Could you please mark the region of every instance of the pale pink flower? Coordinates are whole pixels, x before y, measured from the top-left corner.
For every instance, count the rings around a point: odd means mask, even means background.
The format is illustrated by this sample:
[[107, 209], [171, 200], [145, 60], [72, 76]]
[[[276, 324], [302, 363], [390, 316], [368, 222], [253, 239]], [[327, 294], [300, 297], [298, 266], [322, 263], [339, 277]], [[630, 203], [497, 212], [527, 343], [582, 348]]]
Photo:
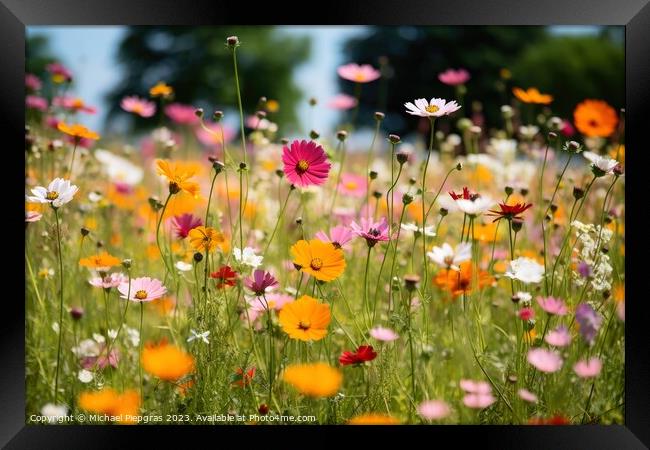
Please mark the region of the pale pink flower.
[[112, 273], [105, 276], [106, 277], [97, 276], [90, 279], [89, 282], [92, 286], [100, 288], [107, 289], [118, 287], [123, 283], [127, 282], [128, 278], [124, 274], [120, 273]]
[[[209, 147], [216, 146], [222, 146], [224, 140], [228, 143], [235, 137], [236, 133], [232, 128], [223, 124], [208, 122], [204, 124], [209, 131], [202, 128], [196, 128], [196, 136], [202, 144]], [[222, 126], [223, 128], [223, 140], [222, 137]]]
[[465, 379], [460, 379], [459, 385], [466, 393], [483, 394], [488, 394], [492, 392], [491, 386], [488, 382], [482, 381], [477, 381]]
[[423, 419], [428, 420], [437, 420], [442, 419], [446, 417], [450, 414], [450, 409], [447, 403], [441, 400], [429, 400], [421, 403], [418, 407], [418, 413]]
[[330, 242], [337, 248], [349, 249], [350, 247], [349, 243], [355, 235], [352, 230], [347, 227], [342, 225], [338, 225], [330, 229], [329, 237], [324, 231], [320, 231], [315, 234], [316, 238], [324, 242]]
[[37, 76], [33, 74], [27, 73], [25, 76], [25, 86], [29, 89], [33, 91], [37, 91], [41, 89], [42, 85], [41, 81]]
[[161, 297], [167, 292], [167, 290], [160, 280], [148, 277], [132, 279], [130, 287], [130, 296], [126, 297], [129, 295], [129, 285], [128, 281], [121, 283], [118, 287], [118, 291], [122, 294], [120, 298], [128, 299], [137, 302], [148, 302]]
[[361, 198], [366, 196], [367, 186], [367, 178], [356, 174], [348, 173], [342, 173], [341, 176], [341, 180], [339, 186], [339, 192], [344, 195], [357, 198]]
[[556, 328], [556, 329], [551, 331], [546, 335], [545, 340], [548, 344], [557, 347], [564, 347], [569, 345], [571, 341], [571, 336], [568, 330], [565, 326], [561, 325]]
[[144, 118], [152, 117], [156, 111], [156, 106], [153, 102], [140, 98], [136, 96], [127, 96], [122, 99], [120, 104], [122, 109], [140, 116]]
[[59, 96], [52, 99], [52, 104], [55, 106], [61, 107], [72, 111], [79, 112], [79, 111], [91, 114], [95, 114], [97, 112], [96, 108], [85, 104], [83, 100], [79, 98], [68, 96]]
[[390, 342], [395, 340], [399, 338], [399, 335], [391, 329], [378, 326], [369, 331], [370, 336], [380, 341], [386, 342]]
[[598, 376], [600, 374], [602, 367], [602, 362], [598, 357], [594, 357], [587, 360], [581, 360], [576, 363], [573, 367], [574, 372], [581, 378], [589, 378]]
[[35, 222], [39, 221], [42, 217], [42, 214], [38, 212], [34, 211], [25, 211], [25, 222]]
[[540, 371], [547, 373], [552, 373], [558, 371], [562, 367], [563, 361], [560, 355], [553, 351], [541, 348], [535, 348], [530, 350], [529, 351], [527, 357], [528, 362]]
[[469, 72], [464, 69], [460, 69], [456, 70], [450, 68], [443, 72], [438, 75], [438, 79], [443, 83], [448, 85], [453, 86], [464, 84], [471, 78]]
[[43, 97], [32, 95], [27, 95], [25, 101], [26, 107], [29, 109], [34, 109], [43, 112], [47, 110], [48, 104], [47, 100]]
[[[253, 297], [248, 300], [248, 317], [251, 323], [255, 322], [257, 318], [267, 312], [267, 301], [268, 303], [268, 309], [274, 310], [278, 313], [287, 303], [292, 303], [295, 299], [293, 296], [282, 293], [269, 293], [265, 295], [266, 302], [262, 296], [257, 297]], [[246, 314], [244, 313], [243, 318], [246, 319]]]
[[340, 77], [344, 79], [358, 83], [366, 83], [371, 82], [377, 79], [381, 76], [381, 72], [368, 64], [359, 65], [354, 63], [351, 63], [338, 67], [337, 72]]
[[527, 390], [522, 388], [523, 389], [519, 389], [517, 393], [519, 397], [525, 401], [532, 403], [536, 403], [538, 401], [538, 397], [533, 393]]
[[539, 305], [543, 310], [552, 315], [564, 316], [568, 313], [568, 309], [565, 303], [562, 299], [558, 298], [550, 297], [543, 297], [539, 296], [536, 300]]
[[496, 400], [492, 394], [488, 393], [489, 394], [466, 394], [463, 399], [464, 405], [470, 408], [477, 409], [483, 409], [488, 407], [493, 404]]
[[357, 106], [358, 102], [356, 98], [346, 94], [338, 94], [329, 101], [328, 106], [333, 109], [340, 110], [348, 110], [353, 108]]

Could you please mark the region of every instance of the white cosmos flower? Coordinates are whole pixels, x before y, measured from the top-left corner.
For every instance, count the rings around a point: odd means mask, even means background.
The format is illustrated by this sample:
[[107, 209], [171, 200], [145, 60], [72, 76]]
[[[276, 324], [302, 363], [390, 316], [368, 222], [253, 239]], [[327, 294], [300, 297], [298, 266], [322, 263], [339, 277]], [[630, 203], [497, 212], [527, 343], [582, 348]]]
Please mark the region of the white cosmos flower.
[[185, 261], [178, 261], [175, 265], [175, 266], [178, 270], [182, 272], [186, 272], [192, 270], [192, 264], [184, 262]]
[[455, 251], [449, 244], [445, 243], [440, 247], [434, 246], [431, 252], [428, 252], [427, 255], [432, 261], [445, 268], [459, 271], [460, 269], [459, 265], [460, 263], [471, 259], [471, 244], [467, 243], [462, 243], [456, 246]]
[[[415, 223], [402, 223], [401, 225], [401, 229], [405, 231], [410, 231], [414, 233], [418, 232], [422, 235], [422, 227], [418, 227]], [[431, 237], [435, 237], [436, 235], [435, 231], [433, 226], [428, 226], [424, 229], [426, 236]]]
[[458, 199], [455, 201], [457, 206], [459, 210], [470, 216], [474, 216], [475, 217], [483, 213], [493, 206], [496, 202], [492, 199], [488, 197], [484, 196], [479, 196], [475, 200], [463, 199]]
[[489, 149], [502, 163], [508, 164], [514, 161], [516, 155], [517, 145], [517, 141], [513, 139], [504, 139], [490, 138]]
[[50, 203], [54, 208], [58, 208], [72, 200], [78, 189], [76, 185], [71, 184], [70, 180], [65, 180], [61, 178], [56, 178], [46, 187], [38, 186], [30, 191], [35, 195], [31, 196], [26, 196], [27, 201], [33, 203]]
[[592, 163], [592, 167], [595, 167], [606, 174], [610, 174], [614, 171], [612, 170], [620, 163], [614, 159], [602, 156], [590, 151], [583, 152], [583, 156], [587, 159]]
[[94, 376], [92, 372], [88, 370], [84, 369], [83, 369], [79, 371], [78, 375], [78, 379], [83, 383], [90, 383], [94, 378]]
[[430, 102], [423, 98], [415, 99], [414, 103], [408, 102], [404, 104], [407, 109], [408, 114], [424, 117], [439, 117], [451, 114], [462, 107], [454, 101], [447, 102], [445, 99], [439, 98], [432, 98]]
[[510, 260], [508, 271], [507, 270], [504, 276], [521, 281], [524, 283], [539, 283], [543, 278], [545, 269], [544, 267], [532, 259], [524, 257], [520, 257], [511, 261]]
[[199, 333], [197, 333], [193, 328], [189, 331], [191, 332], [191, 336], [187, 339], [187, 342], [191, 342], [197, 339], [202, 340], [204, 343], [209, 344], [209, 340], [208, 337], [210, 333], [210, 330]]
[[132, 185], [138, 184], [143, 179], [144, 173], [142, 169], [128, 160], [103, 149], [98, 149], [94, 151], [95, 157], [102, 163], [109, 177], [113, 181], [120, 182]]
[[48, 422], [54, 422], [61, 418], [66, 416], [68, 411], [67, 406], [63, 405], [58, 405], [51, 403], [46, 403], [41, 409], [41, 415], [47, 417]]
[[139, 345], [140, 337], [139, 331], [138, 329], [126, 327], [127, 335], [128, 339], [133, 347], [137, 347]]
[[256, 268], [261, 265], [263, 260], [263, 256], [257, 256], [252, 248], [248, 247], [245, 248], [242, 253], [241, 249], [235, 247], [233, 250], [233, 254], [237, 262], [251, 267]]
[[525, 305], [530, 303], [532, 299], [532, 295], [531, 294], [527, 292], [520, 291], [516, 293], [516, 295], [519, 299], [520, 302]]

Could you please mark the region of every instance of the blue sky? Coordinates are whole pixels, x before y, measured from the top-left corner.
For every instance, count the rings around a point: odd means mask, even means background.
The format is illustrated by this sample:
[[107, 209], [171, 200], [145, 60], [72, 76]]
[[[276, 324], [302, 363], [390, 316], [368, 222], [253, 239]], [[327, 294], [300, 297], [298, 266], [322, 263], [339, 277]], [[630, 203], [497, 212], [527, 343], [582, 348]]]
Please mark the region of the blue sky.
[[[100, 131], [106, 108], [103, 101], [104, 94], [120, 79], [121, 73], [114, 60], [117, 45], [126, 31], [126, 27], [112, 26], [27, 26], [27, 34], [42, 34], [49, 38], [51, 50], [78, 76], [75, 80], [74, 93], [83, 98], [89, 104], [99, 107], [99, 114], [85, 117], [84, 124]], [[280, 32], [312, 37], [312, 50], [310, 60], [298, 68], [295, 73], [295, 81], [307, 94], [325, 102], [338, 92], [335, 67], [346, 62], [341, 60], [341, 47], [346, 38], [363, 34], [366, 29], [362, 26], [285, 26]], [[336, 112], [325, 108], [315, 117], [311, 128], [324, 131], [334, 126], [337, 116]], [[552, 26], [552, 32], [559, 34], [589, 34], [597, 32], [600, 27], [590, 26]], [[304, 102], [298, 117], [307, 117], [308, 103]], [[308, 128], [308, 124], [303, 124], [304, 128]]]

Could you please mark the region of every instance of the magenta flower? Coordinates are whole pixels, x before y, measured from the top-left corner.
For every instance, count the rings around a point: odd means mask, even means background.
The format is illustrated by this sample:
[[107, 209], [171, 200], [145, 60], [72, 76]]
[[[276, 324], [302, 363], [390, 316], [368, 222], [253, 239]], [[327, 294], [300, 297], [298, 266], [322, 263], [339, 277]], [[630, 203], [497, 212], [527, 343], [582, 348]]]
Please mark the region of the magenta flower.
[[109, 289], [113, 288], [118, 287], [123, 283], [128, 281], [127, 277], [121, 273], [112, 273], [103, 277], [99, 276], [91, 278], [89, 282], [92, 286], [105, 289]]
[[37, 76], [33, 74], [27, 73], [25, 76], [25, 87], [32, 91], [36, 91], [40, 90], [42, 86], [42, 82], [41, 81]]
[[282, 159], [284, 163], [284, 172], [288, 180], [293, 184], [302, 187], [306, 187], [312, 185], [322, 185], [327, 179], [331, 165], [328, 161], [322, 146], [313, 141], [301, 140], [303, 141], [294, 140], [289, 147], [285, 146], [283, 148]]
[[46, 65], [46, 69], [52, 76], [58, 80], [67, 81], [72, 81], [72, 72], [60, 63], [56, 62]]
[[546, 335], [545, 340], [548, 344], [557, 347], [563, 347], [568, 346], [571, 342], [571, 336], [568, 330], [565, 325], [559, 325], [556, 329], [551, 331]]
[[336, 110], [348, 110], [353, 108], [357, 106], [358, 102], [356, 98], [346, 94], [338, 94], [329, 101], [328, 106], [329, 107]]
[[186, 213], [179, 216], [174, 216], [172, 219], [172, 224], [175, 228], [176, 236], [180, 239], [185, 239], [188, 235], [190, 230], [199, 226], [203, 225], [202, 219], [193, 215], [194, 214]]
[[471, 78], [469, 72], [464, 69], [460, 69], [456, 70], [450, 68], [443, 72], [438, 75], [438, 79], [443, 83], [447, 85], [454, 86], [464, 84]]
[[46, 99], [42, 97], [33, 95], [28, 95], [25, 99], [25, 104], [28, 109], [35, 109], [43, 112], [47, 110], [48, 103]]
[[552, 373], [557, 371], [562, 367], [563, 361], [560, 355], [553, 351], [541, 348], [535, 348], [530, 350], [529, 351], [527, 357], [528, 362], [540, 371], [547, 373]]
[[374, 222], [370, 219], [361, 218], [361, 226], [355, 222], [352, 222], [350, 226], [353, 232], [366, 240], [368, 246], [373, 247], [378, 241], [389, 241], [390, 239], [388, 232], [388, 225], [384, 216], [379, 222]]
[[167, 291], [167, 290], [160, 280], [147, 277], [132, 279], [130, 286], [130, 297], [129, 294], [129, 282], [125, 281], [118, 286], [118, 290], [120, 293], [122, 298], [138, 302], [148, 302], [162, 297]]
[[343, 248], [348, 250], [350, 246], [348, 244], [354, 236], [354, 234], [348, 227], [341, 225], [331, 228], [329, 236], [324, 232], [320, 231], [315, 234], [316, 238], [324, 242], [330, 242], [338, 249]]
[[588, 263], [584, 261], [580, 261], [578, 264], [577, 269], [578, 272], [582, 278], [588, 278], [592, 275], [592, 271], [591, 267]]
[[152, 117], [156, 111], [156, 107], [155, 103], [135, 96], [127, 96], [122, 99], [120, 105], [123, 110], [133, 113], [141, 117], [145, 118]]
[[520, 310], [518, 314], [520, 319], [523, 321], [528, 321], [535, 318], [535, 313], [533, 309], [529, 307], [525, 307]]
[[579, 330], [584, 339], [591, 345], [593, 342], [602, 323], [602, 318], [588, 303], [583, 303], [578, 306], [576, 310], [575, 317], [579, 325]]
[[568, 313], [568, 309], [566, 305], [563, 300], [559, 298], [549, 297], [542, 297], [540, 296], [536, 298], [537, 302], [542, 309], [549, 314], [554, 315], [563, 316]]
[[390, 329], [379, 326], [374, 328], [369, 331], [370, 336], [380, 341], [385, 342], [390, 342], [395, 340], [399, 338], [399, 335]]
[[244, 285], [250, 290], [257, 296], [263, 296], [266, 292], [271, 290], [279, 285], [278, 281], [270, 273], [260, 269], [258, 269], [253, 272], [253, 275], [244, 279]]
[[341, 78], [358, 83], [366, 83], [371, 82], [377, 79], [381, 76], [381, 72], [368, 64], [360, 65], [352, 63], [351, 63], [338, 67], [337, 72]]
[[579, 377], [584, 378], [589, 378], [598, 376], [600, 374], [602, 367], [602, 363], [600, 359], [596, 357], [594, 357], [587, 360], [581, 360], [576, 363], [573, 367], [574, 371]]
[[447, 417], [450, 413], [450, 409], [447, 403], [441, 400], [429, 400], [423, 402], [419, 405], [417, 410], [419, 415], [426, 420], [438, 420]]
[[191, 125], [195, 124], [199, 122], [199, 118], [195, 115], [196, 108], [192, 106], [178, 103], [173, 103], [166, 106], [164, 110], [165, 114], [174, 122], [178, 124], [185, 125]]
[[223, 139], [228, 143], [235, 137], [236, 133], [232, 128], [224, 124], [219, 124], [211, 122], [206, 122], [205, 126], [210, 132], [202, 128], [196, 128], [196, 136], [203, 145], [210, 147], [219, 146], [223, 146], [222, 137], [222, 132], [221, 128], [223, 127]]
[[343, 195], [352, 197], [361, 198], [366, 196], [367, 186], [367, 179], [366, 177], [350, 173], [342, 173], [341, 176], [341, 180], [339, 186], [339, 191]]

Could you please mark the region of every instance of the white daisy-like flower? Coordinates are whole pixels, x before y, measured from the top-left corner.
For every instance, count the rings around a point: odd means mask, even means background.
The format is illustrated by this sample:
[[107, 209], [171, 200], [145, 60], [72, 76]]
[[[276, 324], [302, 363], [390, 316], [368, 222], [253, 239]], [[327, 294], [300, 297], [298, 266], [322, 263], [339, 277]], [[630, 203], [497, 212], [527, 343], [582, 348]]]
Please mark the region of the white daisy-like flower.
[[261, 265], [263, 260], [263, 256], [257, 256], [252, 248], [248, 247], [244, 248], [243, 253], [240, 248], [234, 247], [233, 252], [236, 261], [242, 264], [255, 268], [259, 267]]
[[509, 278], [518, 280], [524, 283], [538, 283], [542, 281], [545, 271], [544, 267], [532, 259], [524, 257], [520, 257], [511, 261], [510, 261], [508, 270], [506, 271], [504, 275]]
[[117, 330], [111, 329], [110, 328], [107, 332], [108, 337], [112, 340], [116, 339], [116, 338], [118, 334]]
[[48, 422], [54, 422], [61, 418], [66, 417], [68, 410], [67, 406], [63, 405], [58, 405], [51, 403], [46, 403], [41, 409], [41, 415], [47, 417]]
[[597, 169], [605, 174], [612, 174], [614, 169], [620, 164], [617, 160], [602, 156], [590, 151], [583, 152], [583, 156], [591, 162], [591, 167]]
[[181, 272], [186, 272], [192, 270], [192, 264], [184, 262], [185, 261], [178, 261], [177, 263], [176, 261], [175, 267]]
[[410, 102], [403, 104], [407, 108], [406, 113], [423, 117], [439, 117], [451, 114], [462, 107], [454, 101], [447, 102], [445, 99], [439, 98], [433, 98], [429, 102], [425, 98], [415, 99], [414, 103]]
[[127, 335], [129, 341], [133, 347], [137, 347], [138, 346], [140, 341], [140, 337], [139, 330], [135, 328], [132, 328], [126, 327]]
[[449, 244], [445, 243], [440, 247], [434, 246], [431, 252], [428, 252], [427, 255], [432, 261], [442, 267], [458, 271], [460, 270], [459, 264], [462, 262], [467, 261], [471, 259], [471, 243], [462, 243], [453, 248]]
[[61, 178], [56, 178], [46, 187], [38, 186], [30, 191], [35, 195], [31, 196], [26, 196], [27, 201], [33, 203], [50, 203], [54, 208], [58, 208], [71, 201], [78, 190], [77, 186], [71, 184], [70, 180], [65, 180]]
[[93, 152], [95, 156], [102, 164], [107, 174], [112, 181], [117, 182], [125, 183], [132, 186], [141, 182], [145, 173], [142, 168], [134, 164], [127, 159], [123, 158], [103, 149], [98, 149]]
[[94, 340], [98, 343], [101, 344], [105, 343], [105, 337], [102, 335], [98, 333], [93, 333], [92, 335]]
[[207, 344], [209, 344], [209, 340], [208, 337], [210, 333], [210, 330], [199, 333], [195, 331], [197, 330], [192, 329], [190, 330], [191, 334], [191, 335], [187, 340], [188, 343], [198, 339], [202, 341]]
[[97, 203], [102, 200], [103, 197], [101, 193], [96, 191], [91, 191], [88, 195], [88, 199], [93, 203]]
[[458, 199], [455, 201], [457, 206], [459, 210], [470, 216], [476, 217], [477, 216], [484, 213], [496, 203], [493, 199], [485, 196], [480, 196], [473, 200], [467, 199]]
[[73, 354], [80, 358], [87, 357], [94, 357], [100, 355], [100, 349], [99, 345], [95, 340], [91, 339], [85, 339], [80, 341], [77, 347], [73, 347], [72, 350]]
[[515, 160], [516, 153], [517, 149], [517, 141], [513, 139], [503, 139], [491, 138], [489, 143], [488, 150], [492, 153], [502, 162], [506, 164], [509, 164]]
[[78, 379], [83, 383], [89, 383], [94, 379], [94, 375], [91, 371], [84, 369], [83, 369], [78, 372]]
[[[418, 232], [422, 235], [423, 228], [422, 227], [418, 227], [415, 223], [402, 223], [401, 225], [401, 229], [405, 231], [409, 231], [414, 233]], [[427, 226], [424, 230], [426, 236], [431, 237], [435, 237], [436, 235], [435, 231], [433, 226]]]
[[516, 293], [516, 296], [522, 304], [530, 304], [531, 300], [532, 300], [532, 296], [531, 294], [527, 292], [520, 291]]

